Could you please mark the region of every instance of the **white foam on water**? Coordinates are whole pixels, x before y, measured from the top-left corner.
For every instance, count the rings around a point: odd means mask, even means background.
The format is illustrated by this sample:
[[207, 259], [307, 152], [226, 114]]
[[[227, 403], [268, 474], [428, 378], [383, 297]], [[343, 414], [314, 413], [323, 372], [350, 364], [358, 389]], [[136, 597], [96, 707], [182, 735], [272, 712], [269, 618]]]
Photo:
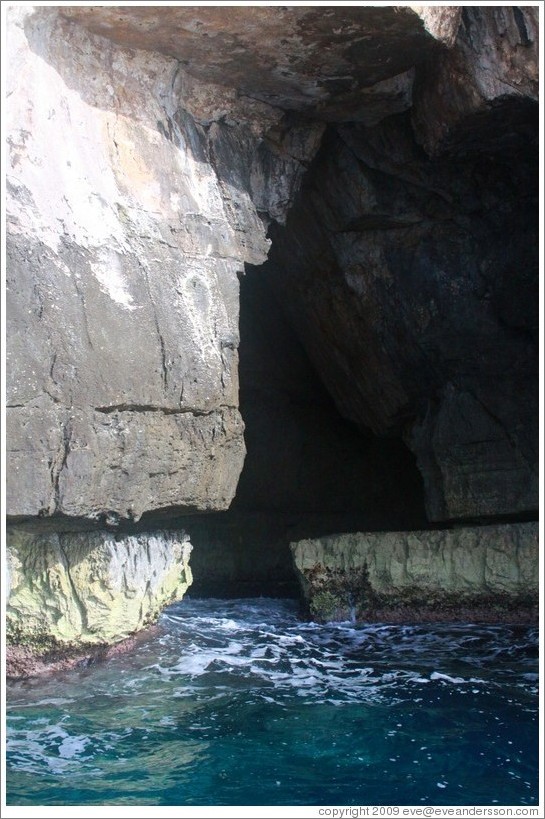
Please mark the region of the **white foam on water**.
[[[18, 707], [28, 707], [33, 708], [45, 706], [49, 705], [58, 706], [62, 706], [67, 705], [74, 702], [73, 698], [50, 698], [45, 698], [40, 700], [36, 702], [28, 703], [24, 703]], [[6, 707], [9, 708], [9, 703]]]
[[[102, 756], [125, 751], [125, 747], [146, 748], [153, 734], [174, 737], [188, 715], [189, 727], [194, 736], [220, 731], [226, 711], [230, 715], [229, 732], [241, 706], [256, 705], [265, 713], [310, 714], [309, 707], [326, 705], [341, 709], [356, 705], [346, 723], [372, 713], [372, 708], [392, 709], [387, 733], [391, 762], [401, 767], [397, 744], [419, 731], [414, 716], [448, 698], [449, 705], [463, 695], [475, 703], [479, 686], [479, 706], [488, 694], [498, 703], [520, 699], [520, 707], [534, 708], [529, 698], [537, 681], [532, 658], [532, 634], [518, 631], [516, 640], [508, 629], [484, 626], [315, 624], [298, 621], [295, 604], [278, 601], [185, 601], [168, 609], [161, 619], [162, 635], [139, 643], [134, 652], [84, 671], [75, 671], [46, 680], [33, 690], [42, 698], [36, 702], [24, 686], [12, 686], [8, 746], [12, 768], [30, 773], [46, 772], [60, 777], [87, 774]], [[439, 770], [426, 786], [444, 789], [448, 784]], [[80, 710], [86, 720], [75, 725], [71, 716]], [[110, 730], [119, 713], [125, 715], [117, 731]], [[421, 765], [425, 765], [427, 744], [423, 741]], [[438, 758], [431, 746], [426, 759]], [[494, 665], [493, 657], [503, 658]]]
[[218, 624], [219, 628], [231, 631], [239, 630], [242, 627], [232, 619], [222, 621]]
[[84, 736], [68, 736], [60, 743], [58, 750], [59, 756], [67, 759], [71, 759], [82, 754], [89, 742], [89, 738]]
[[[297, 621], [294, 605], [284, 601], [188, 601], [167, 609], [161, 621], [170, 632], [161, 639], [165, 656], [148, 667], [166, 680], [184, 677], [188, 686], [225, 686], [226, 675], [238, 686], [276, 692], [277, 703], [290, 694], [299, 698], [307, 694], [311, 701], [346, 702], [380, 700], [393, 703], [401, 696], [408, 698], [408, 685], [416, 692], [433, 682], [456, 687], [464, 694], [468, 682], [487, 688], [496, 684], [493, 678], [487, 679], [475, 671], [486, 670], [487, 658], [506, 647], [505, 632], [496, 627], [468, 627], [462, 624], [439, 626], [341, 623], [324, 625]], [[449, 669], [456, 655], [473, 673], [463, 677]], [[421, 700], [412, 693], [410, 697], [412, 702]], [[437, 660], [444, 661], [439, 671]]]
[[438, 672], [433, 672], [430, 676], [430, 680], [440, 680], [445, 682], [449, 682], [453, 684], [462, 684], [467, 681], [460, 677], [453, 677], [447, 674], [442, 673]]

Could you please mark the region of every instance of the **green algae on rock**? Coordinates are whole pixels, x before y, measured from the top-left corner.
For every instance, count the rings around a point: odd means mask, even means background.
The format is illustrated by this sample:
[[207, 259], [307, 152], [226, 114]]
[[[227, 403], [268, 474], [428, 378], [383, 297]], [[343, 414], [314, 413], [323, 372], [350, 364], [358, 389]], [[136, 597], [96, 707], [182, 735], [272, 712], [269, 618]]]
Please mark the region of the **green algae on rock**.
[[290, 544], [296, 569], [311, 615], [318, 621], [376, 618], [383, 620], [416, 619], [444, 620], [462, 619], [470, 613], [472, 619], [499, 621], [518, 619], [522, 612], [525, 618], [532, 617], [537, 605], [539, 586], [538, 523], [528, 523], [466, 527], [443, 530], [338, 534], [311, 540], [303, 540]]
[[7, 603], [7, 641], [9, 645], [27, 646], [38, 656], [54, 649], [103, 645], [121, 641], [155, 621], [162, 609], [168, 604], [181, 598], [193, 580], [188, 561], [191, 549], [188, 536], [183, 532], [144, 533], [125, 535], [104, 531], [61, 533], [37, 533], [14, 527], [7, 531], [7, 561], [9, 576]]

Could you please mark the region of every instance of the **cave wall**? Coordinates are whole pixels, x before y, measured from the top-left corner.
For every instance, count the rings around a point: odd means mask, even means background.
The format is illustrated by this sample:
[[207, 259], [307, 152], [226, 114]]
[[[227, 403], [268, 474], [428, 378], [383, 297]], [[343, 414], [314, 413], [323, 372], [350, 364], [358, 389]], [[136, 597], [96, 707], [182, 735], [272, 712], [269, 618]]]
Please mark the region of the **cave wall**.
[[537, 9], [528, 7], [462, 8], [452, 48], [431, 51], [416, 69], [410, 108], [373, 122], [331, 125], [285, 227], [272, 225], [268, 275], [342, 416], [380, 435], [401, 433], [415, 454], [425, 485], [427, 513], [430, 521], [484, 520], [513, 515], [538, 514], [538, 281], [538, 118]]
[[297, 541], [290, 545], [311, 615], [320, 622], [348, 619], [381, 622], [457, 621], [468, 622], [535, 622], [538, 616], [539, 600], [538, 522], [527, 522], [426, 531], [365, 533], [357, 532]]
[[268, 265], [249, 269], [241, 280], [240, 323], [241, 342], [239, 367], [240, 409], [245, 421], [247, 455], [232, 508], [237, 510], [341, 515], [359, 513], [360, 524], [372, 529], [384, 527], [386, 520], [392, 528], [416, 528], [426, 524], [422, 486], [413, 456], [399, 437], [379, 438], [369, 430], [362, 429], [341, 416], [308, 357], [297, 335], [297, 321], [288, 323], [286, 308], [291, 296], [276, 279], [277, 271]]
[[477, 151], [474, 146], [430, 160], [417, 144], [408, 114], [395, 115], [372, 127], [345, 125], [331, 128], [284, 228], [274, 225], [267, 275], [291, 317], [342, 416], [381, 435], [400, 433], [414, 452], [424, 480], [429, 520], [476, 519], [537, 511], [538, 311], [536, 298], [538, 260], [537, 111], [533, 103], [518, 103], [517, 129], [508, 119], [504, 133], [497, 129], [498, 143]]

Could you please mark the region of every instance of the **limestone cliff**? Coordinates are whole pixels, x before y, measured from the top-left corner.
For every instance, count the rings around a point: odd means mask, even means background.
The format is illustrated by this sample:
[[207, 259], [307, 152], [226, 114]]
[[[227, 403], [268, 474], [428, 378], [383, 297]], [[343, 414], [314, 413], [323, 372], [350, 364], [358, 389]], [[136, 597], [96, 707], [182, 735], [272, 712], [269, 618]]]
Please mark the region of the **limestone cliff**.
[[163, 607], [174, 600], [180, 599], [191, 583], [192, 577], [188, 564], [191, 547], [186, 533], [163, 532], [158, 534], [144, 533], [138, 535], [116, 536], [110, 532], [100, 531], [73, 533], [36, 533], [17, 528], [10, 532], [8, 560], [7, 640], [42, 650], [76, 645], [80, 649], [122, 640], [155, 620]]
[[[7, 65], [7, 511], [16, 584], [11, 600], [13, 622], [32, 624], [42, 605], [74, 624], [79, 615], [68, 600], [74, 558], [97, 548], [113, 553], [112, 531], [137, 555], [137, 539], [162, 527], [196, 534], [202, 548], [200, 567], [232, 547], [248, 578], [259, 556], [251, 532], [259, 532], [260, 550], [282, 548], [286, 565], [289, 540], [348, 530], [425, 530], [428, 525], [532, 519], [537, 513], [537, 195], [538, 11], [536, 7], [349, 6], [345, 7], [37, 6], [26, 4], [8, 8]], [[129, 620], [133, 631], [156, 614], [168, 590]], [[108, 641], [124, 637], [115, 600], [109, 608]], [[108, 587], [109, 567], [94, 556], [91, 563], [100, 588]], [[217, 513], [211, 552], [202, 514]], [[239, 397], [239, 323], [244, 336]], [[66, 576], [55, 567], [66, 551]], [[277, 571], [278, 555], [262, 562]], [[155, 557], [144, 573], [151, 583]], [[128, 597], [119, 610], [133, 611]]]
[[318, 124], [292, 129], [273, 146], [259, 137], [262, 129], [281, 124], [282, 112], [249, 100], [247, 108], [229, 94], [212, 122], [198, 123], [187, 109], [195, 105], [195, 83], [188, 85], [178, 61], [154, 53], [124, 50], [66, 21], [53, 9], [20, 8], [11, 10], [9, 95], [8, 252], [8, 514], [15, 516], [62, 515], [109, 520], [138, 520], [145, 511], [171, 506], [193, 510], [225, 509], [233, 498], [244, 457], [243, 424], [238, 411], [238, 278], [245, 262], [263, 262], [270, 242], [265, 237], [267, 218], [281, 218], [322, 128]]
[[536, 508], [536, 190], [537, 8], [387, 7], [378, 8], [32, 7], [10, 9], [8, 104], [8, 514], [17, 517], [61, 515], [107, 521], [136, 520], [151, 510], [207, 511], [227, 508], [233, 499], [244, 458], [243, 423], [238, 408], [238, 277], [245, 265], [264, 262], [272, 239], [273, 282], [318, 372], [344, 416], [378, 435], [403, 435], [415, 454], [424, 479], [428, 516], [434, 520], [526, 513]]

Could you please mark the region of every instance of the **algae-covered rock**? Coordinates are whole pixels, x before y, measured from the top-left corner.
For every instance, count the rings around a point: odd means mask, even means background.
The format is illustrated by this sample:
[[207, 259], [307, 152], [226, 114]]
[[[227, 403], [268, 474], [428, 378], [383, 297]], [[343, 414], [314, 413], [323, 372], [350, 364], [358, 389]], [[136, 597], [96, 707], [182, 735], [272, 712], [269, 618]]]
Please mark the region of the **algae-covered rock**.
[[9, 595], [7, 599], [7, 639], [9, 644], [26, 645], [39, 655], [53, 648], [116, 643], [155, 621], [164, 606], [181, 598], [193, 580], [188, 562], [191, 549], [186, 533], [163, 532], [159, 534], [118, 535], [105, 531], [66, 533], [36, 533], [14, 528], [7, 532], [7, 561], [9, 576]]
[[292, 543], [291, 548], [296, 568], [311, 615], [318, 621], [360, 619], [380, 615], [380, 619], [417, 616], [427, 619], [454, 619], [471, 614], [480, 619], [511, 619], [519, 606], [532, 611], [537, 603], [539, 587], [538, 523], [530, 522], [504, 525], [465, 527], [448, 530], [396, 532], [348, 533]]

